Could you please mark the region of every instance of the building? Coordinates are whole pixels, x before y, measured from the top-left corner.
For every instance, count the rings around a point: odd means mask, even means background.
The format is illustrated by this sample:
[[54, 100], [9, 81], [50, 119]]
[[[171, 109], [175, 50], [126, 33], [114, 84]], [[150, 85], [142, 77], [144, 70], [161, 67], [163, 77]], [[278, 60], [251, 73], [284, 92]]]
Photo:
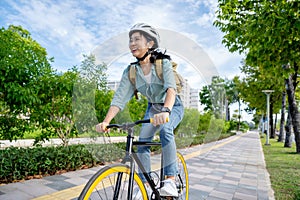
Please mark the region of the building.
[[185, 108], [193, 108], [198, 110], [199, 112], [200, 110], [200, 99], [199, 94], [200, 90], [198, 89], [191, 88], [189, 84], [187, 79], [185, 79], [184, 85], [180, 94], [181, 99]]
[[179, 95], [182, 101], [185, 108], [189, 108], [190, 106], [190, 87], [188, 83], [188, 81], [189, 80], [185, 79], [182, 89], [181, 93]]
[[190, 103], [189, 108], [194, 108], [198, 110], [198, 111], [202, 110], [200, 108], [200, 96], [199, 98], [200, 89], [190, 89], [190, 95], [189, 100], [190, 98]]
[[117, 91], [115, 90], [119, 87], [120, 81], [108, 81], [107, 84], [107, 86], [110, 90]]

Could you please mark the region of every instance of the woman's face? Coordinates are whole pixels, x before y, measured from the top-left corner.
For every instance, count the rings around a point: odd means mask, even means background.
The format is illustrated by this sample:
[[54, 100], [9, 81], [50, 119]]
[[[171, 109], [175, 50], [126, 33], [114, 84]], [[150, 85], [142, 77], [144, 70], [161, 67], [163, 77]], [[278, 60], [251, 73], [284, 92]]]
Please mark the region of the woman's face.
[[151, 42], [147, 42], [146, 38], [139, 32], [134, 32], [129, 39], [129, 48], [133, 56], [137, 57], [138, 58], [142, 58], [151, 46], [152, 40]]

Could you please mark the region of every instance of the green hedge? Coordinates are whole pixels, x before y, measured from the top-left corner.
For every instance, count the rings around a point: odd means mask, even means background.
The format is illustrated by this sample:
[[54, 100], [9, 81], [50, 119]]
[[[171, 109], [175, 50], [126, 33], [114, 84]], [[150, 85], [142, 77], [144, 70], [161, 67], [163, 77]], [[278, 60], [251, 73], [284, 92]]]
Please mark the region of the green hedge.
[[124, 149], [124, 142], [123, 144], [109, 145], [98, 145], [94, 144], [88, 145], [73, 145], [66, 147], [61, 146], [55, 147], [45, 147], [23, 148], [12, 147], [0, 150], [1, 167], [0, 168], [0, 183], [7, 183], [19, 180], [26, 179], [31, 176], [40, 175], [52, 175], [62, 170], [65, 171], [72, 171], [78, 169], [89, 167], [120, 159], [124, 154], [120, 148]]

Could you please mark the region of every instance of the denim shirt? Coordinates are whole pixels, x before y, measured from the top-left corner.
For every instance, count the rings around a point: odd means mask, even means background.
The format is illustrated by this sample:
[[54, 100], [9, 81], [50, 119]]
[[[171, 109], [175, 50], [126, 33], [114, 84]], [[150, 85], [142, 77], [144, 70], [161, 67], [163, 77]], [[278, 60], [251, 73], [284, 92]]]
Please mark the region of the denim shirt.
[[164, 79], [160, 80], [156, 73], [154, 64], [153, 63], [150, 71], [151, 75], [151, 84], [147, 83], [142, 70], [139, 64], [135, 64], [136, 70], [136, 82], [135, 86], [130, 82], [128, 74], [131, 66], [129, 65], [123, 72], [120, 84], [114, 95], [111, 105], [116, 106], [123, 110], [127, 102], [132, 98], [134, 94], [135, 88], [143, 95], [146, 97], [149, 103], [164, 103], [166, 96], [166, 91], [168, 88], [172, 88], [176, 89], [176, 84], [173, 71], [171, 62], [167, 59], [163, 59], [163, 78]]

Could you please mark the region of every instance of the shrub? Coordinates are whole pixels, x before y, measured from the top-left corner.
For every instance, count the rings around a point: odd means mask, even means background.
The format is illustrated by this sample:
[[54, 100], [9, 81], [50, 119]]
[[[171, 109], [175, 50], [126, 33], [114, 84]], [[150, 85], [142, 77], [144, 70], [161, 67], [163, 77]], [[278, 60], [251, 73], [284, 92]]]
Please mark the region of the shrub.
[[26, 179], [31, 176], [40, 175], [52, 175], [63, 170], [64, 171], [71, 171], [85, 167], [89, 167], [120, 159], [125, 154], [120, 148], [124, 148], [124, 143], [114, 145], [104, 144], [76, 145], [72, 145], [65, 147], [61, 146], [55, 147], [41, 147], [27, 148], [11, 147], [1, 150], [0, 151], [1, 164], [0, 173], [0, 183], [7, 183], [19, 180]]

